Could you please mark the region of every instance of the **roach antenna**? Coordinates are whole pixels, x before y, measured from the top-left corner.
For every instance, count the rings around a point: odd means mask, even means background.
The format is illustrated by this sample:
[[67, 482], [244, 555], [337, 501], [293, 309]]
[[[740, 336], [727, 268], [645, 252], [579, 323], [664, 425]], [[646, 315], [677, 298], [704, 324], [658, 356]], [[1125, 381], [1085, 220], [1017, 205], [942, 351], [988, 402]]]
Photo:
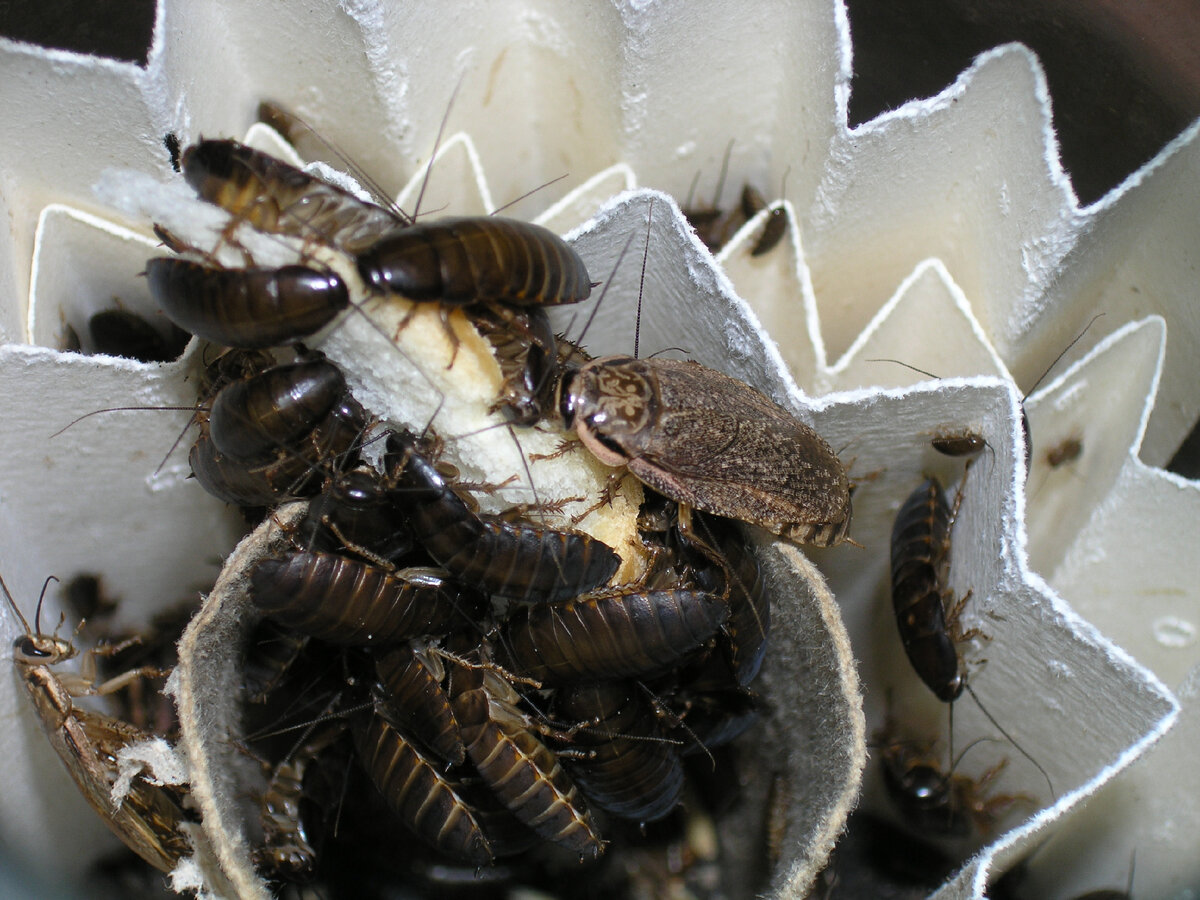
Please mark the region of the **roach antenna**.
[[1052, 800], [1057, 800], [1057, 795], [1050, 778], [1046, 771], [996, 720], [982, 703], [968, 681], [964, 681], [964, 687], [981, 711], [993, 726], [1031, 763], [1035, 766], [1045, 779], [1051, 794]]

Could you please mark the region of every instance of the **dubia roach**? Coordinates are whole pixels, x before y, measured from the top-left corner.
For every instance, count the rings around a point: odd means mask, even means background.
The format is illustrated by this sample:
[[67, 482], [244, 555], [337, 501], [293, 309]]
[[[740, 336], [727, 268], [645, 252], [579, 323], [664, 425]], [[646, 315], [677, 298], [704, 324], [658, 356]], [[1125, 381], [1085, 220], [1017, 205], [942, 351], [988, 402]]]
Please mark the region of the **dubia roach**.
[[1083, 451], [1082, 440], [1076, 436], [1069, 436], [1058, 444], [1047, 449], [1044, 453], [1045, 462], [1052, 468], [1057, 468], [1078, 459]]
[[185, 330], [219, 345], [250, 349], [264, 348], [297, 341], [318, 331], [349, 306], [349, 293], [342, 279], [333, 273], [298, 264], [274, 268], [235, 269], [179, 258], [159, 257], [148, 260], [146, 270], [151, 296], [171, 321]]
[[514, 816], [543, 838], [579, 854], [581, 858], [598, 857], [603, 851], [603, 843], [583, 798], [555, 755], [531, 729], [517, 706], [520, 698], [510, 684], [492, 670], [453, 663], [450, 680], [450, 695], [455, 715], [460, 724], [467, 753], [484, 781]]
[[501, 389], [491, 411], [499, 411], [514, 425], [531, 426], [540, 421], [553, 402], [554, 382], [554, 366], [558, 351], [556, 338], [545, 311], [539, 307], [529, 307], [500, 315], [490, 309], [480, 310], [472, 318], [475, 327], [491, 344], [502, 374]]
[[248, 463], [227, 457], [214, 445], [206, 418], [200, 419], [200, 434], [189, 455], [189, 461], [194, 475], [206, 491], [224, 501], [247, 507], [272, 505], [290, 497], [297, 497], [318, 491], [323, 477], [355, 463], [358, 457], [358, 445], [365, 427], [364, 411], [349, 394], [297, 444], [287, 447], [281, 446], [276, 457], [255, 463]]
[[694, 362], [616, 356], [597, 359], [565, 372], [558, 388], [557, 408], [566, 428], [575, 430], [587, 448], [605, 465], [626, 467], [637, 478], [669, 498], [704, 511], [757, 525], [792, 541], [830, 547], [846, 539], [851, 519], [851, 499], [847, 474], [829, 445], [811, 428], [751, 386]]
[[757, 558], [730, 522], [696, 512], [683, 512], [678, 527], [681, 541], [709, 559], [709, 565], [700, 569], [698, 576], [698, 586], [727, 598], [730, 609], [729, 618], [718, 641], [737, 686], [748, 687], [756, 677], [765, 658], [770, 630], [770, 602]]
[[480, 866], [489, 864], [495, 856], [491, 843], [474, 811], [462, 796], [460, 786], [441, 772], [441, 766], [437, 764], [380, 715], [372, 714], [356, 721], [353, 730], [355, 744], [360, 761], [388, 805], [415, 834], [438, 851], [454, 859]]
[[497, 303], [513, 306], [556, 305], [580, 302], [590, 296], [591, 284], [585, 264], [575, 251], [552, 231], [533, 224], [494, 216], [490, 217], [447, 217], [393, 229], [356, 257], [358, 271], [366, 284], [378, 292], [398, 294], [414, 301], [436, 301], [451, 306]]
[[714, 636], [728, 615], [728, 607], [722, 599], [697, 590], [641, 590], [633, 586], [598, 591], [564, 602], [540, 604], [515, 610], [501, 628], [497, 660], [508, 669], [540, 681], [559, 683], [641, 677], [666, 671]]
[[320, 840], [308, 825], [301, 807], [306, 787], [306, 779], [325, 753], [338, 742], [345, 730], [345, 721], [336, 720], [322, 724], [291, 754], [272, 769], [268, 778], [267, 787], [260, 799], [263, 843], [255, 852], [256, 861], [276, 878], [304, 882], [311, 881], [316, 872]]
[[956, 432], [942, 432], [937, 434], [931, 439], [930, 444], [935, 450], [944, 455], [954, 457], [968, 457], [976, 455], [988, 446], [986, 439], [979, 433], [967, 430]]
[[243, 221], [264, 232], [319, 239], [350, 250], [374, 240], [379, 234], [407, 221], [397, 212], [365, 201], [345, 190], [267, 154], [231, 140], [200, 140], [186, 150], [182, 158], [182, 169], [185, 178], [201, 199], [223, 208], [238, 220]]
[[320, 356], [270, 368], [228, 384], [214, 396], [209, 414], [210, 435], [218, 451], [236, 460], [251, 462], [268, 459], [296, 443], [331, 413], [335, 405], [347, 395], [347, 386], [341, 371], [334, 365]]
[[589, 754], [577, 760], [566, 758], [564, 764], [591, 803], [612, 814], [639, 822], [655, 821], [669, 814], [681, 801], [684, 773], [677, 747], [664, 737], [653, 712], [636, 686], [627, 682], [603, 682], [561, 688], [555, 693], [553, 711], [558, 719], [587, 724], [573, 731], [570, 744], [590, 750]]
[[198, 415], [200, 434], [189, 455], [194, 476], [208, 492], [225, 501], [248, 507], [272, 505], [286, 498], [317, 492], [323, 477], [355, 465], [367, 415], [346, 388], [343, 376], [333, 365], [319, 358], [254, 371], [255, 358], [232, 352], [214, 363], [206, 375], [212, 400], [210, 413]]
[[376, 712], [405, 733], [415, 736], [448, 765], [461, 765], [465, 759], [465, 750], [459, 725], [451, 707], [449, 697], [442, 686], [446, 676], [445, 668], [438, 653], [427, 646], [415, 646], [411, 643], [397, 646], [377, 655], [375, 661], [378, 682], [375, 702]]
[[963, 601], [955, 602], [944, 586], [943, 571], [947, 563], [952, 515], [941, 486], [936, 478], [930, 477], [911, 493], [897, 513], [891, 539], [892, 602], [902, 642], [914, 671], [942, 702], [953, 702], [963, 691], [966, 684], [965, 664], [956, 647], [956, 639], [962, 639], [958, 625], [958, 615]]
[[168, 362], [180, 356], [192, 336], [172, 323], [167, 323], [167, 329], [165, 333], [137, 314], [125, 309], [116, 308], [98, 311], [87, 320], [93, 353], [131, 358], [144, 362]]
[[259, 561], [251, 572], [252, 598], [258, 608], [284, 625], [329, 642], [349, 646], [387, 645], [422, 635], [446, 633], [455, 627], [469, 626], [473, 618], [481, 614], [482, 597], [469, 588], [459, 588], [442, 569], [410, 568], [392, 573], [371, 564], [328, 553], [293, 551]]
[[304, 518], [298, 526], [297, 542], [303, 549], [330, 551], [352, 550], [370, 560], [395, 564], [412, 551], [415, 544], [406, 516], [392, 504], [382, 476], [371, 467], [363, 465], [341, 474], [327, 482], [321, 493], [311, 500]]
[[1050, 776], [1042, 766], [1014, 740], [985, 707], [968, 682], [966, 665], [957, 645], [978, 635], [978, 630], [964, 630], [959, 619], [971, 592], [956, 600], [946, 584], [951, 529], [961, 497], [960, 493], [952, 510], [937, 479], [930, 477], [914, 490], [898, 512], [891, 539], [893, 607], [903, 646], [915, 672], [940, 701], [952, 704], [966, 690], [984, 715], [1043, 776], [1052, 796], [1055, 792]]
[[943, 770], [938, 760], [927, 752], [927, 748], [910, 742], [893, 741], [886, 745], [881, 754], [883, 781], [890, 797], [910, 827], [935, 837], [968, 837], [974, 828], [986, 836], [992, 834], [1000, 817], [1019, 802], [1034, 804], [1033, 798], [1020, 794], [989, 794], [987, 790], [1008, 764], [1004, 759], [975, 779]]
[[0, 586], [26, 632], [15, 640], [13, 659], [47, 738], [85, 799], [117, 837], [149, 864], [164, 872], [172, 871], [181, 858], [191, 853], [190, 844], [180, 826], [190, 820], [183, 807], [184, 791], [174, 787], [154, 785], [135, 777], [125, 798], [115, 807], [111, 796], [118, 777], [117, 753], [124, 747], [151, 739], [153, 735], [118, 719], [75, 706], [73, 698], [86, 694], [106, 694], [144, 674], [135, 670], [96, 686], [87, 674], [86, 656], [84, 676], [60, 675], [51, 668], [77, 655], [77, 650], [69, 641], [31, 629], [0, 577]]
[[526, 523], [510, 522], [498, 516], [476, 513], [418, 448], [416, 437], [407, 432], [393, 432], [387, 440], [386, 464], [396, 501], [409, 509], [414, 535], [434, 559], [461, 580], [490, 593], [520, 600], [552, 601], [575, 596], [606, 583], [618, 569], [621, 560], [609, 546], [585, 534]]

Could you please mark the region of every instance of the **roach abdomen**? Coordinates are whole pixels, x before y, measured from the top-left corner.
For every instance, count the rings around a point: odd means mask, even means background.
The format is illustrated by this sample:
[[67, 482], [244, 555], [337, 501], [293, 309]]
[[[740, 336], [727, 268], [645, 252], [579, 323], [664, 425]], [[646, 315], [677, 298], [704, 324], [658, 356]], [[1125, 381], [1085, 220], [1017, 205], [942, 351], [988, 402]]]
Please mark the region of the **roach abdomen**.
[[678, 590], [670, 591], [622, 591], [520, 609], [511, 616], [502, 629], [499, 652], [513, 668], [539, 680], [562, 682], [645, 676], [669, 669], [715, 634], [727, 616], [728, 606], [719, 599], [698, 591]]
[[553, 305], [577, 302], [590, 295], [591, 283], [584, 263], [575, 251], [552, 232], [539, 226], [500, 217], [447, 217], [394, 230], [356, 257], [359, 271], [365, 281], [376, 290], [399, 294], [416, 301], [436, 300], [450, 304], [465, 305], [477, 302], [496, 302], [517, 305]]
[[258, 349], [292, 342], [317, 332], [350, 304], [346, 286], [337, 275], [295, 264], [278, 268], [227, 269], [182, 259], [161, 257], [148, 260], [146, 270], [151, 296], [166, 315], [179, 327], [212, 342], [231, 347]]
[[209, 423], [212, 439], [220, 452], [234, 459], [250, 462], [264, 459], [290, 446], [308, 433], [331, 412], [335, 404], [346, 394], [347, 386], [340, 370], [325, 359], [311, 359], [271, 368], [245, 379], [231, 383], [219, 391], [212, 404]]
[[380, 691], [376, 712], [385, 716], [391, 724], [417, 737], [444, 762], [454, 765], [462, 765], [466, 753], [459, 725], [454, 715], [448, 695], [443, 689], [439, 680], [410, 646], [401, 645], [377, 656], [375, 661]]
[[425, 634], [443, 634], [470, 621], [482, 601], [474, 592], [458, 589], [436, 569], [406, 569], [393, 574], [367, 563], [326, 553], [295, 551], [260, 561], [251, 572], [252, 596], [258, 607], [284, 625], [332, 643], [354, 646], [385, 645]]
[[435, 849], [453, 858], [481, 866], [491, 863], [494, 855], [489, 841], [470, 807], [459, 795], [453, 783], [439, 772], [436, 767], [397, 730], [377, 715], [372, 715], [354, 727], [355, 745], [362, 764], [390, 807], [415, 834]]
[[493, 719], [489, 694], [480, 679], [468, 677], [466, 690], [459, 690], [453, 677], [451, 684], [452, 703], [461, 726], [468, 755], [484, 780], [513, 815], [540, 836], [582, 856], [598, 857], [604, 848], [581, 795], [552, 751], [530, 730], [506, 717], [501, 721]]

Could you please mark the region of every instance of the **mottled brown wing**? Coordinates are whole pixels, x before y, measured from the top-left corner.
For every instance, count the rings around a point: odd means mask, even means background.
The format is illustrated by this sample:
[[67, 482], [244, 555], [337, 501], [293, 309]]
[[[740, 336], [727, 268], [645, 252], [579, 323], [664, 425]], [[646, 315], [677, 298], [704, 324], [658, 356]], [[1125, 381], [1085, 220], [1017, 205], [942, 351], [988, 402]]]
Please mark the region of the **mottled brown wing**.
[[665, 360], [652, 360], [660, 394], [659, 423], [653, 436], [639, 446], [628, 467], [637, 477], [669, 497], [716, 514], [757, 524], [776, 532], [785, 524], [838, 522], [845, 517], [849, 496], [847, 477], [835, 453], [816, 432], [756, 390], [732, 378], [693, 363]]
[[128, 795], [115, 812], [109, 799], [117, 774], [114, 754], [123, 747], [151, 736], [122, 721], [75, 707], [71, 716], [59, 728], [43, 721], [48, 738], [85, 798], [110, 828], [126, 845], [154, 867], [168, 874], [182, 857], [191, 853], [187, 838], [178, 826], [189, 819], [181, 805], [181, 794], [173, 788], [155, 786], [135, 777]]

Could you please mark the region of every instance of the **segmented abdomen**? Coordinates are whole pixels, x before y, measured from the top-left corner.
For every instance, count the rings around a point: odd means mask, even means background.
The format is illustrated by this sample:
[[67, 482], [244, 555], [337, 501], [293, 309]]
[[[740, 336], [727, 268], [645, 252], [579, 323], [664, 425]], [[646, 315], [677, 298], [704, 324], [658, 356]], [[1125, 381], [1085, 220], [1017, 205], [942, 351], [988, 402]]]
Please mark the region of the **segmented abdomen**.
[[386, 570], [357, 560], [319, 552], [295, 551], [260, 561], [251, 572], [253, 602], [282, 624], [332, 643], [355, 646], [384, 645], [427, 634], [441, 634], [468, 623], [480, 610], [482, 598], [470, 589], [461, 589], [439, 569], [409, 568], [390, 575]]
[[590, 595], [569, 601], [528, 607], [517, 610], [503, 625], [498, 650], [499, 661], [505, 666], [540, 681], [562, 682], [648, 676], [671, 668], [715, 634], [727, 616], [728, 606], [718, 598], [694, 590], [644, 591], [625, 589]]
[[349, 305], [349, 293], [338, 275], [300, 265], [275, 268], [228, 269], [177, 258], [158, 257], [148, 260], [146, 267], [150, 293], [163, 312], [179, 327], [212, 342], [231, 347], [258, 349], [292, 342], [317, 332]]
[[490, 863], [494, 855], [489, 841], [471, 808], [460, 796], [454, 783], [443, 775], [434, 764], [398, 731], [379, 716], [373, 714], [356, 724], [354, 731], [355, 746], [362, 764], [390, 807], [413, 832], [432, 847], [450, 857], [480, 866]]
[[494, 301], [514, 305], [554, 305], [578, 302], [588, 297], [592, 286], [584, 263], [575, 251], [551, 230], [503, 217], [447, 217], [395, 229], [357, 257], [358, 268], [365, 282], [378, 291], [400, 294], [411, 300], [463, 305], [483, 301]]

